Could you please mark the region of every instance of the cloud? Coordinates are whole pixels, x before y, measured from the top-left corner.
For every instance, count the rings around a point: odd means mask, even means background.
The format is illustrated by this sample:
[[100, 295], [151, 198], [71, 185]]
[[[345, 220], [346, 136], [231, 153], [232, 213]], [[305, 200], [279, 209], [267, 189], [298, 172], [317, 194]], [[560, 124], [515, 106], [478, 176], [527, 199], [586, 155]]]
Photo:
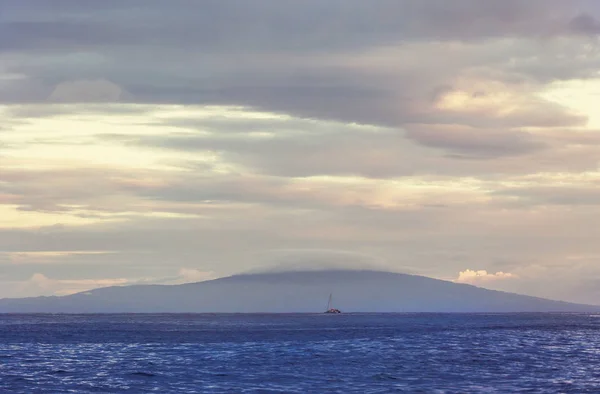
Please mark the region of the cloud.
[[204, 271], [196, 269], [190, 268], [182, 268], [178, 271], [178, 275], [172, 279], [168, 279], [158, 280], [155, 282], [166, 284], [175, 284], [192, 283], [216, 279], [217, 277], [214, 272], [210, 271]]
[[[526, 202], [524, 188], [537, 187], [539, 182], [553, 182], [553, 174], [574, 177], [577, 172], [595, 168], [600, 145], [592, 132], [564, 130], [525, 131], [436, 125], [412, 125], [404, 132], [382, 127], [319, 121], [229, 107], [123, 106], [118, 109], [112, 104], [106, 106], [70, 105], [35, 106], [28, 111], [22, 106], [9, 109], [27, 117], [27, 124], [14, 126], [11, 133], [0, 137], [14, 144], [7, 152], [20, 155], [7, 158], [0, 176], [0, 199], [12, 213], [3, 215], [26, 226], [35, 211], [52, 222], [62, 215], [65, 223], [89, 223], [114, 220], [121, 222], [151, 215], [206, 217], [224, 206], [236, 209], [244, 206], [303, 209], [322, 209], [336, 207], [360, 207], [372, 209], [403, 209], [428, 206], [455, 207], [465, 204], [514, 204], [519, 193], [521, 202]], [[121, 133], [105, 134], [107, 126]]]
[[489, 273], [485, 270], [473, 270], [467, 269], [460, 272], [455, 282], [460, 283], [476, 284], [480, 284], [492, 281], [504, 280], [517, 278], [517, 276], [511, 273], [498, 272], [494, 273]]
[[[540, 79], [551, 80], [593, 75], [598, 66], [598, 56], [576, 56], [586, 50], [597, 11], [590, 1], [511, 1], [492, 6], [473, 0], [456, 1], [451, 4], [440, 1], [379, 1], [376, 8], [354, 1], [308, 2], [300, 6], [287, 2], [275, 6], [267, 0], [249, 5], [239, 1], [233, 8], [216, 3], [201, 5], [202, 13], [186, 3], [166, 6], [156, 2], [141, 8], [132, 4], [96, 4], [83, 6], [75, 1], [63, 2], [71, 17], [38, 1], [6, 10], [0, 37], [11, 37], [0, 41], [0, 54], [6, 75], [22, 75], [0, 90], [0, 102], [39, 102], [51, 97], [65, 101], [112, 101], [116, 99], [139, 103], [168, 103], [242, 105], [306, 117], [393, 126], [409, 123], [456, 123], [457, 118], [477, 124], [501, 121], [510, 125], [538, 123], [576, 124], [582, 119], [544, 102], [534, 102], [530, 97], [539, 87]], [[455, 111], [440, 111], [431, 98], [440, 87], [449, 86], [460, 94], [471, 79], [490, 80], [517, 98], [520, 110], [500, 116], [498, 109], [460, 114]], [[494, 96], [488, 92], [475, 102]]]
[[251, 268], [250, 272], [281, 272], [315, 270], [315, 271], [348, 269], [355, 270], [380, 270], [384, 271], [389, 270], [385, 263], [381, 261], [375, 256], [368, 255], [364, 253], [341, 250], [313, 249], [279, 249], [266, 251], [261, 254], [262, 267]]
[[[600, 12], [596, 0], [511, 0], [501, 2], [422, 0], [364, 2], [356, 0], [289, 2], [180, 3], [166, 5], [157, 1], [49, 2], [36, 0], [1, 8], [0, 34], [0, 226], [0, 276], [4, 281], [1, 295], [32, 294], [8, 284], [35, 280], [56, 289], [88, 286], [85, 281], [120, 280], [141, 284], [147, 280], [180, 282], [230, 274], [271, 263], [362, 264], [381, 263], [384, 267], [447, 278], [476, 265], [518, 276], [519, 280], [472, 280], [507, 290], [574, 300], [598, 299], [590, 290], [577, 290], [577, 279], [596, 277], [595, 259], [578, 260], [579, 267], [567, 276], [572, 255], [597, 255], [596, 222], [600, 207], [596, 204], [600, 125], [596, 107], [600, 61], [597, 41]], [[566, 292], [549, 285], [554, 277], [570, 276]], [[513, 265], [496, 266], [498, 255]]]
[[76, 258], [82, 255], [101, 255], [114, 253], [110, 251], [38, 251], [34, 252], [1, 253], [0, 255], [6, 255], [8, 263], [17, 265], [24, 264], [32, 264], [37, 265], [52, 264], [60, 260], [64, 261], [66, 257]]
[[58, 84], [50, 94], [49, 101], [56, 102], [74, 102], [78, 103], [87, 102], [117, 102], [125, 99], [128, 95], [121, 87], [109, 81], [103, 80], [79, 80], [77, 81], [68, 81]]
[[35, 273], [29, 280], [18, 284], [19, 292], [31, 294], [50, 295], [65, 295], [72, 294], [100, 287], [119, 286], [130, 284], [128, 280], [124, 278], [98, 279], [86, 279], [70, 280], [52, 279], [41, 273]]
[[[356, 0], [346, 1], [335, 0], [327, 3], [311, 0], [300, 5], [289, 2], [273, 5], [270, 1], [260, 0], [250, 5], [243, 1], [235, 1], [235, 6], [231, 7], [215, 2], [192, 8], [187, 2], [167, 6], [155, 1], [149, 2], [134, 1], [126, 4], [112, 1], [87, 6], [73, 0], [62, 2], [60, 7], [49, 7], [41, 1], [33, 1], [25, 5], [4, 10], [8, 21], [4, 25], [3, 36], [12, 35], [19, 39], [15, 43], [5, 39], [4, 48], [33, 48], [52, 43], [56, 47], [76, 48], [97, 45], [146, 45], [148, 36], [155, 38], [153, 43], [160, 45], [188, 45], [192, 43], [212, 51], [229, 51], [249, 45], [251, 50], [287, 50], [300, 51], [315, 47], [321, 49], [343, 49], [364, 46], [401, 36], [411, 39], [473, 40], [504, 35], [578, 34], [582, 32], [570, 27], [583, 22], [571, 22], [574, 18], [591, 17], [581, 11], [593, 11], [593, 1], [574, 1], [567, 4], [559, 0], [505, 1], [500, 4], [490, 4], [472, 0], [458, 0], [451, 4], [437, 0], [408, 0], [401, 3], [387, 0], [378, 1], [375, 8]], [[66, 8], [70, 11], [70, 18], [60, 17]], [[359, 26], [372, 26], [368, 32], [356, 28]], [[41, 44], [34, 38], [46, 38]]]
[[496, 191], [497, 195], [506, 195], [517, 199], [524, 204], [539, 205], [583, 206], [590, 205], [596, 206], [600, 205], [600, 193], [597, 185], [574, 185], [570, 187], [566, 186], [547, 186], [526, 188], [514, 188]]
[[[264, 128], [265, 119], [238, 118], [230, 130], [230, 122], [217, 119], [175, 119], [173, 124], [182, 130], [169, 133], [135, 136], [111, 136], [116, 140], [141, 147], [165, 149], [189, 154], [193, 152], [215, 155], [220, 161], [229, 163], [234, 172], [245, 168], [257, 173], [279, 176], [301, 177], [325, 175], [356, 176], [371, 178], [388, 178], [412, 176], [425, 174], [475, 176], [503, 173], [518, 174], [572, 170], [595, 169], [598, 150], [597, 141], [589, 134], [552, 127], [553, 132], [527, 131], [516, 128], [500, 129], [462, 125], [426, 124], [405, 124], [405, 131], [392, 128], [318, 121], [289, 117], [273, 120], [270, 127]], [[479, 163], [475, 167], [469, 160], [488, 159], [488, 163]], [[170, 125], [171, 120], [165, 119], [156, 128]]]
[[600, 35], [600, 21], [593, 16], [586, 13], [582, 13], [574, 17], [569, 23], [568, 27], [575, 33], [593, 36], [597, 36]]
[[4, 291], [3, 294], [8, 294], [12, 297], [26, 296], [51, 296], [49, 295], [62, 296], [83, 292], [103, 287], [148, 284], [156, 284], [173, 285], [187, 283], [204, 281], [217, 278], [214, 273], [191, 268], [180, 268], [176, 276], [161, 278], [144, 277], [138, 278], [87, 278], [59, 279], [53, 278], [41, 273], [37, 272], [27, 279], [22, 281], [4, 281], [4, 286], [8, 288], [9, 292]]
[[544, 139], [526, 132], [511, 130], [496, 130], [471, 128], [462, 126], [438, 126], [434, 125], [426, 126], [408, 126], [407, 136], [414, 141], [426, 146], [443, 149], [451, 153], [461, 155], [475, 159], [482, 158], [486, 159], [507, 156], [515, 156], [529, 154], [549, 147]]

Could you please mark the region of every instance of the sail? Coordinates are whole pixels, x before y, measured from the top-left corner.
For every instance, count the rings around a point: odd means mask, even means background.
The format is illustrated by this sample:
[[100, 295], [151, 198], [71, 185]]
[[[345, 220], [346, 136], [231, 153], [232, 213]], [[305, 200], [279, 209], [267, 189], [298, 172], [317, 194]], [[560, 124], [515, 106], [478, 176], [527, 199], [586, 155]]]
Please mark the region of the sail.
[[341, 313], [341, 311], [340, 310], [333, 307], [332, 304], [332, 293], [330, 293], [330, 294], [326, 311], [324, 312], [330, 314], [332, 314], [330, 313], [337, 314]]

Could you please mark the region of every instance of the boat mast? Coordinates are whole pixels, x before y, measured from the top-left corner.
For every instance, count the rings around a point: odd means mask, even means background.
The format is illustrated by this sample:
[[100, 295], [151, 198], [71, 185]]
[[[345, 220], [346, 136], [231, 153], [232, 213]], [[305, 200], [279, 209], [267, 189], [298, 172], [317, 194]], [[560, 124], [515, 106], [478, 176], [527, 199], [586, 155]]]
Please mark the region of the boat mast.
[[329, 298], [328, 303], [327, 310], [330, 310], [331, 309], [332, 301], [332, 294], [331, 292]]

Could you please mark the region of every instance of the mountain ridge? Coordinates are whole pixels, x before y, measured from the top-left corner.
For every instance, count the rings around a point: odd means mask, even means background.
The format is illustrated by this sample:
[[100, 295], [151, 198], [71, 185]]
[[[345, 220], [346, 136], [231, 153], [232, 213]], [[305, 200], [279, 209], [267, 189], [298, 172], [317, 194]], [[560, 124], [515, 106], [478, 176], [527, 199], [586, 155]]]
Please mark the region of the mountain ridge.
[[245, 273], [205, 281], [175, 285], [146, 284], [105, 287], [65, 296], [55, 296], [0, 299], [0, 313], [216, 313], [269, 313], [292, 312], [324, 312], [328, 295], [333, 292], [335, 307], [347, 312], [600, 312], [600, 306], [573, 303], [493, 290], [416, 275], [370, 270], [334, 270]]

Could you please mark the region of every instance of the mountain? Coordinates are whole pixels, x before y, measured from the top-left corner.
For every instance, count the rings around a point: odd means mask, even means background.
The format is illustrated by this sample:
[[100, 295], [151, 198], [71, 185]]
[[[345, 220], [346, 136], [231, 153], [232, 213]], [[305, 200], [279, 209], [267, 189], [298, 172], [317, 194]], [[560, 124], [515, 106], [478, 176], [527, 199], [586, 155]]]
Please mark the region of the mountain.
[[324, 312], [330, 292], [334, 294], [334, 306], [345, 312], [574, 312], [600, 312], [600, 306], [582, 305], [484, 289], [469, 285], [450, 282], [419, 276], [376, 271], [360, 271], [337, 270], [325, 271], [286, 272], [236, 275], [209, 281], [179, 285], [140, 285], [104, 288], [62, 297], [43, 297], [0, 300], [0, 313], [113, 313], [136, 312], [143, 313], [176, 312]]

